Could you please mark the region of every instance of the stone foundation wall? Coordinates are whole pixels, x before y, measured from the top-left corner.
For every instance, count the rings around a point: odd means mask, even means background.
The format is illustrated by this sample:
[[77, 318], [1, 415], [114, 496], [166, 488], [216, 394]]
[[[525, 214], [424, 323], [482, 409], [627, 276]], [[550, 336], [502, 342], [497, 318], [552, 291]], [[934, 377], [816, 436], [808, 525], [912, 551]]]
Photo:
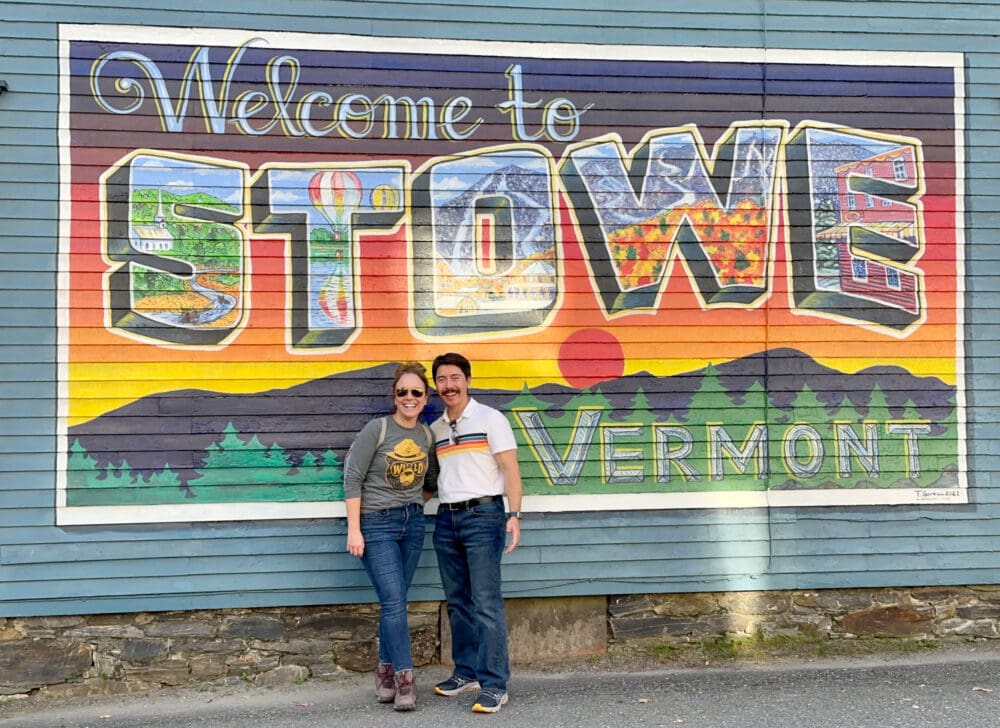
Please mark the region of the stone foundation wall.
[[[22, 695], [38, 692], [55, 696], [135, 692], [167, 686], [222, 680], [243, 680], [265, 685], [296, 682], [350, 670], [371, 670], [377, 660], [376, 636], [378, 619], [377, 605], [344, 605], [335, 607], [251, 609], [107, 615], [0, 619], [0, 696]], [[410, 619], [414, 661], [417, 666], [439, 661], [439, 603], [410, 603]]]
[[619, 641], [657, 637], [669, 641], [694, 641], [709, 635], [738, 634], [769, 636], [801, 634], [821, 635], [832, 639], [858, 636], [928, 638], [966, 637], [1000, 639], [1000, 584], [963, 587], [943, 587], [708, 593], [640, 595], [609, 599], [608, 620], [612, 638]]
[[[133, 692], [191, 683], [242, 680], [267, 685], [296, 682], [343, 672], [372, 670], [376, 661], [377, 608], [373, 605], [346, 605], [331, 607], [239, 609], [207, 611], [0, 619], [0, 700], [37, 693], [56, 696]], [[667, 641], [695, 641], [710, 636], [730, 634], [813, 634], [835, 639], [861, 636], [1000, 639], [1000, 585], [988, 586], [678, 594], [508, 600], [507, 609], [512, 661], [524, 662], [603, 653], [610, 642], [657, 638]], [[415, 665], [434, 664], [442, 659], [442, 633], [448, 658], [446, 616], [439, 602], [411, 603], [410, 617]]]

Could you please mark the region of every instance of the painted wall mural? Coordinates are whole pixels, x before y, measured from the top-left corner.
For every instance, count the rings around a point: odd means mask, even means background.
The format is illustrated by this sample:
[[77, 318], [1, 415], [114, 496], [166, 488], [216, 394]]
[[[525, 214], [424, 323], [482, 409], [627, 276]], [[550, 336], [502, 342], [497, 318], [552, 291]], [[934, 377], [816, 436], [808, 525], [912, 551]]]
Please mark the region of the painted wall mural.
[[60, 30], [60, 410], [57, 521], [72, 524], [343, 516], [342, 460], [354, 435], [369, 417], [386, 411], [393, 362], [458, 350], [474, 361], [474, 395], [505, 410], [519, 438], [528, 509], [553, 510], [966, 503], [964, 411], [961, 55], [658, 48], [465, 42], [215, 30], [63, 25]]

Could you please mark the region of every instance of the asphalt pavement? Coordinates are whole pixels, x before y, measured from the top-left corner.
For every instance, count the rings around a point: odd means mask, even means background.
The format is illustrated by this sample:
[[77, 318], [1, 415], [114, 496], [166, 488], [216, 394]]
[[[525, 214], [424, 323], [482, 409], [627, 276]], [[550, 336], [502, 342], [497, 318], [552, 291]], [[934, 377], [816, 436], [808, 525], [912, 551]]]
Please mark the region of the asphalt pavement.
[[353, 674], [278, 688], [263, 688], [250, 685], [210, 685], [135, 695], [58, 700], [29, 699], [0, 705], [0, 724], [5, 728], [373, 728], [404, 726], [426, 728], [484, 725], [530, 728], [640, 728], [658, 726], [690, 728], [917, 728], [1000, 728], [1000, 649], [969, 646], [931, 654], [822, 661], [783, 660], [779, 663], [630, 672], [590, 671], [582, 662], [578, 670], [554, 672], [549, 669], [516, 669], [510, 685], [511, 701], [495, 716], [471, 713], [474, 693], [447, 699], [432, 694], [432, 683], [447, 676], [447, 670], [439, 666], [418, 669], [418, 704], [413, 713], [396, 713], [390, 705], [377, 705], [370, 676]]

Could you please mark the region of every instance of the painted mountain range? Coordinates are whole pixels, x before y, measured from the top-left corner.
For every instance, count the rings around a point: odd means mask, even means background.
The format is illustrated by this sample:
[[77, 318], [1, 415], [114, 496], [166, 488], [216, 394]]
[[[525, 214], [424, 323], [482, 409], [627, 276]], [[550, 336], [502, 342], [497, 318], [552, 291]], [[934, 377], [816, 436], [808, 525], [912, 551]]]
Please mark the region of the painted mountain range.
[[[300, 467], [339, 468], [354, 436], [371, 417], [390, 412], [389, 389], [394, 363], [327, 377], [286, 388], [250, 394], [228, 394], [202, 390], [177, 390], [148, 396], [68, 430], [70, 469], [83, 458], [102, 482], [116, 469], [126, 468], [133, 481], [170, 471], [169, 482], [182, 489], [205, 482], [205, 471], [213, 457], [220, 463], [220, 451], [229, 450], [231, 463], [238, 460], [232, 446], [258, 451], [263, 460], [293, 471]], [[820, 409], [828, 408], [831, 414], [848, 404], [862, 421], [874, 391], [880, 391], [889, 412], [899, 417], [905, 411], [936, 424], [955, 419], [955, 388], [933, 377], [916, 377], [900, 367], [880, 366], [849, 375], [822, 365], [795, 349], [776, 349], [679, 375], [659, 377], [643, 372], [604, 382], [586, 391], [549, 383], [529, 390], [485, 390], [476, 388], [474, 375], [472, 393], [478, 400], [506, 411], [529, 398], [545, 410], [546, 418], [557, 419], [581, 406], [581, 399], [599, 396], [607, 405], [607, 422], [632, 420], [641, 406], [645, 421], [684, 423], [691, 417], [693, 400], [710, 375], [727, 396], [718, 416], [733, 415], [743, 406], [761, 408], [742, 402], [752, 390], [767, 392], [768, 421], [782, 422], [804, 389], [811, 391]], [[433, 396], [426, 415], [428, 422], [440, 413], [440, 404]], [[249, 470], [255, 463], [242, 455]], [[555, 440], [557, 451], [566, 445]]]

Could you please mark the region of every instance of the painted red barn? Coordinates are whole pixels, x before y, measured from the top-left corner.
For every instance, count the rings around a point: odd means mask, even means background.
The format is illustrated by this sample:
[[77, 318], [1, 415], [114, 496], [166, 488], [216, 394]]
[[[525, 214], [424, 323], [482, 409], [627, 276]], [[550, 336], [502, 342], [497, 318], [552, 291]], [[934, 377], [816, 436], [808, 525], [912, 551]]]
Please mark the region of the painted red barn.
[[886, 303], [912, 313], [920, 311], [916, 277], [894, 265], [883, 264], [873, 256], [861, 257], [851, 251], [852, 229], [863, 228], [866, 232], [911, 244], [915, 252], [919, 246], [918, 229], [918, 211], [914, 206], [864, 192], [851, 191], [850, 180], [859, 176], [894, 182], [900, 186], [916, 188], [918, 178], [913, 146], [901, 146], [892, 150], [836, 167], [838, 223], [818, 233], [817, 238], [836, 244], [839, 273], [839, 287], [844, 292]]

